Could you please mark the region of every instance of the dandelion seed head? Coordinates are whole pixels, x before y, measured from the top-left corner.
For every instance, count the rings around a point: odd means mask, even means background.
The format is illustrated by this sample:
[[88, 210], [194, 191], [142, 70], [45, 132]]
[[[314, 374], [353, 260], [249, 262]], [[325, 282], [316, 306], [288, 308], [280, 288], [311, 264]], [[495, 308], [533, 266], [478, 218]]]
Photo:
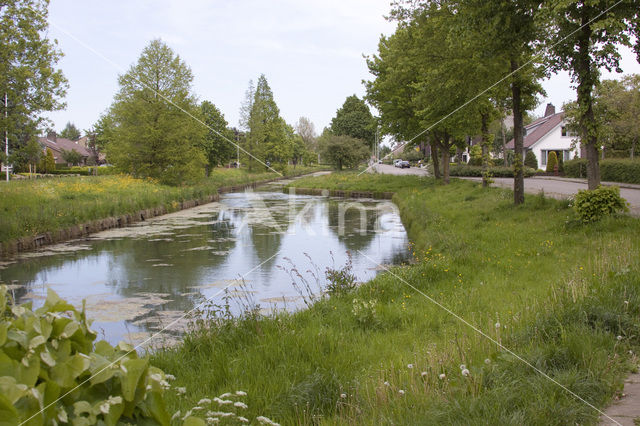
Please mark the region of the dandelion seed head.
[[405, 391], [401, 389], [397, 392], [401, 395], [404, 395], [405, 393]]
[[447, 376], [443, 373], [442, 372], [439, 376], [440, 381], [441, 380], [444, 380], [446, 377]]
[[340, 396], [340, 398], [344, 399], [348, 396], [344, 393], [341, 393]]
[[461, 373], [462, 373], [462, 375], [466, 377], [470, 375], [470, 374], [469, 370], [465, 368], [466, 369], [463, 369]]
[[421, 376], [424, 377], [425, 377], [429, 374], [425, 371], [423, 371], [422, 373], [421, 371]]

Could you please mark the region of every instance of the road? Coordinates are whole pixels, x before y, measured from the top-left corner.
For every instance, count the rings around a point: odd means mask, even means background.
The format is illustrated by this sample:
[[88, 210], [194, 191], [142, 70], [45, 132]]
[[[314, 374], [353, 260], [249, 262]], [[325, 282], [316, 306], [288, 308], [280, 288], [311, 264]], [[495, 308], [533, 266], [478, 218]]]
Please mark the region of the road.
[[[566, 178], [537, 176], [537, 177], [526, 178], [524, 181], [526, 193], [532, 193], [536, 194], [542, 192], [547, 196], [560, 199], [568, 198], [574, 195], [580, 190], [587, 189], [586, 181], [578, 179], [570, 179]], [[640, 185], [619, 184], [625, 186], [620, 188], [620, 195], [630, 203], [630, 212], [635, 216], [640, 216]], [[494, 181], [493, 186], [509, 188], [513, 188], [513, 178], [493, 178]], [[481, 178], [464, 178], [470, 180], [481, 181]], [[616, 185], [613, 183], [603, 183], [607, 185]]]
[[371, 167], [371, 170], [379, 173], [397, 175], [416, 175], [427, 176], [428, 174], [427, 170], [414, 167], [407, 168], [401, 169], [391, 165], [380, 164], [376, 164]]
[[[547, 196], [560, 199], [568, 198], [576, 194], [580, 190], [587, 189], [586, 180], [555, 177], [537, 176], [524, 179], [525, 188], [525, 192], [535, 194], [542, 192]], [[620, 190], [621, 196], [629, 202], [631, 215], [640, 216], [640, 185], [622, 184]], [[372, 167], [379, 173], [398, 175], [429, 175], [425, 169], [414, 168], [402, 169], [389, 165], [378, 164]], [[493, 178], [494, 182], [492, 186], [508, 188], [513, 188], [513, 178]], [[481, 181], [481, 178], [462, 178], [475, 181]], [[615, 185], [615, 183], [606, 182], [605, 185]]]

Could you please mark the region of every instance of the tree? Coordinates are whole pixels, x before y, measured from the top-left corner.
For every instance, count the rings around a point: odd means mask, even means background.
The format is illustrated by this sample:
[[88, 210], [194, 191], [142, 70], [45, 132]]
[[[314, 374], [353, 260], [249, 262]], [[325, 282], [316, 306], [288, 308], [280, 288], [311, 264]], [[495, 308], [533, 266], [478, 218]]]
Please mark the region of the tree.
[[81, 136], [80, 130], [76, 128], [76, 127], [73, 123], [69, 122], [68, 121], [64, 129], [60, 132], [60, 137], [65, 138], [73, 141], [77, 141]]
[[555, 151], [551, 151], [548, 155], [547, 160], [546, 173], [550, 173], [555, 171], [556, 167], [558, 167], [558, 159], [557, 155]]
[[220, 110], [212, 103], [207, 101], [203, 101], [200, 106], [201, 112], [203, 116], [203, 120], [210, 129], [202, 141], [202, 147], [206, 155], [208, 163], [207, 175], [212, 168], [226, 163], [234, 156], [236, 149], [234, 145], [228, 141], [233, 140], [234, 136], [233, 132], [227, 128], [228, 124]]
[[619, 65], [620, 57], [618, 50], [619, 45], [630, 46], [632, 38], [636, 39], [635, 51], [640, 61], [640, 18], [637, 0], [550, 0], [545, 3], [546, 17], [549, 23], [549, 34], [547, 51], [547, 59], [552, 70], [567, 70], [577, 86], [578, 125], [580, 130], [581, 142], [585, 149], [587, 158], [587, 168], [588, 188], [594, 191], [600, 184], [598, 126], [594, 110], [594, 89], [598, 84], [600, 67], [621, 72]]
[[241, 105], [240, 110], [239, 126], [241, 130], [250, 131], [250, 121], [251, 113], [253, 106], [255, 95], [255, 87], [253, 82], [250, 78], [247, 89], [245, 92], [245, 97]]
[[[279, 109], [276, 104], [270, 87], [265, 76], [261, 74], [256, 86], [249, 122], [249, 133], [247, 137], [247, 151], [264, 162], [277, 163], [279, 167], [283, 168], [291, 157], [292, 148], [289, 139], [286, 134], [286, 124], [279, 114]], [[249, 156], [249, 169], [252, 169], [254, 161]]]
[[[48, 0], [7, 0], [0, 3], [0, 93], [3, 107], [5, 93], [8, 99], [7, 118], [4, 113], [0, 114], [0, 128], [8, 134], [10, 150], [22, 150], [37, 135], [39, 127], [45, 119], [40, 115], [42, 112], [62, 109], [65, 105], [60, 101], [65, 95], [68, 84], [61, 71], [54, 68], [63, 55], [47, 37]], [[15, 158], [26, 156], [19, 154]]]
[[375, 135], [377, 123], [366, 103], [355, 95], [347, 97], [342, 107], [338, 109], [334, 118], [332, 119], [330, 128], [333, 134], [337, 136], [343, 135], [358, 139], [364, 140], [368, 146], [373, 147], [375, 140]]
[[37, 173], [37, 165], [42, 155], [42, 148], [35, 138], [31, 138], [28, 142], [23, 151], [28, 162], [29, 168], [29, 173], [31, 177], [32, 172]]
[[66, 163], [75, 166], [81, 163], [82, 159], [82, 155], [78, 152], [77, 151], [72, 149], [70, 150], [64, 150], [64, 148], [61, 152], [62, 158]]
[[318, 142], [322, 158], [328, 163], [332, 165], [339, 171], [344, 168], [353, 168], [366, 159], [370, 154], [366, 141], [343, 135], [338, 136], [329, 131], [323, 133]]
[[317, 136], [316, 136], [314, 124], [308, 118], [304, 117], [300, 117], [295, 127], [296, 132], [302, 139], [305, 145], [308, 150], [316, 150], [316, 142]]
[[473, 47], [478, 50], [477, 54], [491, 58], [502, 66], [502, 71], [495, 75], [509, 74], [507, 81], [510, 86], [510, 106], [514, 119], [514, 204], [518, 205], [524, 202], [523, 144], [524, 134], [523, 119], [527, 109], [532, 109], [536, 102], [535, 95], [543, 91], [538, 81], [544, 73], [535, 60], [535, 48], [544, 33], [540, 25], [539, 12], [542, 0], [518, 0], [494, 2], [488, 2], [484, 0], [461, 0], [462, 14], [467, 23], [469, 31], [475, 34], [475, 39], [482, 42]]
[[153, 40], [143, 51], [137, 62], [124, 74], [119, 77], [120, 90], [115, 96], [110, 112], [113, 125], [106, 148], [108, 160], [119, 169], [138, 177], [149, 177], [157, 179], [162, 183], [174, 185], [190, 182], [200, 179], [204, 174], [205, 156], [200, 146], [207, 130], [189, 115], [198, 116], [200, 112], [195, 97], [191, 92], [192, 72], [182, 59], [160, 40]]
[[525, 166], [533, 169], [536, 170], [538, 169], [538, 161], [534, 152], [530, 150], [528, 150], [525, 156], [524, 164]]
[[56, 167], [55, 160], [52, 150], [48, 147], [46, 150], [46, 155], [43, 162], [43, 172], [45, 173], [49, 173], [55, 170]]

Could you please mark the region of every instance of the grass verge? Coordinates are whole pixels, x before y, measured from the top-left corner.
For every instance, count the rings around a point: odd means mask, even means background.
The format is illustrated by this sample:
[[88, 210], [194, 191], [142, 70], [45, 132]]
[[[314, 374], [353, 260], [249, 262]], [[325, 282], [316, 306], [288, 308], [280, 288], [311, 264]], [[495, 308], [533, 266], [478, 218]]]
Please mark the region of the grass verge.
[[[273, 179], [279, 176], [271, 172], [249, 173], [244, 170], [232, 169], [215, 169], [209, 177], [197, 185], [176, 187], [161, 185], [152, 180], [136, 179], [126, 175], [71, 177], [31, 180], [18, 180], [0, 185], [0, 242], [6, 242], [16, 238], [35, 235], [64, 228], [97, 219], [136, 212], [140, 210], [164, 205], [169, 211], [177, 209], [181, 201], [198, 199], [214, 193], [221, 187]], [[290, 171], [289, 175], [298, 175], [318, 170], [318, 168], [299, 167]]]
[[267, 317], [249, 314], [237, 320], [213, 320], [184, 339], [182, 345], [153, 353], [152, 363], [177, 377], [176, 385], [187, 387], [186, 395], [168, 397], [169, 409], [186, 411], [200, 399], [229, 391], [248, 391], [248, 416], [265, 415], [283, 424], [595, 424], [600, 414], [409, 287], [408, 283], [462, 317], [591, 404], [601, 408], [607, 405], [636, 361], [635, 353], [640, 345], [640, 236], [638, 219], [615, 216], [594, 224], [580, 226], [565, 202], [529, 195], [524, 206], [513, 207], [510, 192], [455, 179], [448, 187], [415, 177], [365, 175], [345, 181], [336, 175], [297, 181], [295, 186], [346, 190], [397, 191], [394, 198], [411, 241], [415, 263], [386, 273], [350, 292], [321, 300], [306, 311]]

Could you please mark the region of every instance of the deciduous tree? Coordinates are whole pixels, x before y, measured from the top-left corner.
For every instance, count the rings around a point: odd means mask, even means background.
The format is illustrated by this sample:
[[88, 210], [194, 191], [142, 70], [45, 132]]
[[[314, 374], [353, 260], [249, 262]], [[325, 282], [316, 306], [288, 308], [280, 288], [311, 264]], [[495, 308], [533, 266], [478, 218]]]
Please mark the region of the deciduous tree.
[[192, 72], [182, 59], [160, 40], [153, 40], [143, 51], [137, 62], [124, 74], [119, 77], [120, 90], [116, 95], [110, 112], [113, 125], [107, 145], [107, 154], [110, 162], [120, 169], [135, 176], [156, 178], [164, 183], [176, 185], [197, 180], [204, 175], [205, 155], [200, 146], [207, 129], [190, 116], [200, 116], [195, 97], [191, 92]]
[[637, 0], [549, 0], [544, 3], [550, 36], [547, 41], [547, 59], [553, 71], [564, 70], [569, 72], [577, 88], [578, 123], [580, 130], [581, 142], [585, 149], [588, 162], [587, 166], [588, 188], [594, 191], [600, 184], [598, 126], [594, 111], [594, 89], [598, 85], [600, 69], [622, 71], [619, 66], [620, 60], [619, 45], [631, 46], [635, 37], [635, 51], [640, 61], [640, 8]]
[[60, 132], [60, 136], [63, 138], [70, 139], [68, 140], [76, 141], [81, 138], [81, 133], [79, 129], [72, 123], [68, 121], [64, 129]]
[[220, 110], [212, 103], [208, 101], [203, 101], [200, 106], [203, 119], [209, 129], [201, 144], [207, 157], [208, 165], [207, 172], [218, 165], [222, 165], [228, 162], [236, 152], [236, 148], [230, 141], [234, 141], [234, 132], [227, 128], [228, 124]]
[[[39, 127], [46, 120], [42, 117], [41, 112], [58, 110], [64, 107], [62, 99], [65, 95], [68, 84], [61, 70], [54, 69], [62, 55], [55, 42], [47, 39], [47, 30], [48, 0], [9, 0], [0, 2], [0, 93], [2, 109], [0, 116], [0, 126], [3, 138], [6, 130], [8, 134], [10, 150], [18, 150], [24, 148], [37, 135]], [[7, 118], [4, 113], [4, 97], [6, 93], [8, 101]]]

